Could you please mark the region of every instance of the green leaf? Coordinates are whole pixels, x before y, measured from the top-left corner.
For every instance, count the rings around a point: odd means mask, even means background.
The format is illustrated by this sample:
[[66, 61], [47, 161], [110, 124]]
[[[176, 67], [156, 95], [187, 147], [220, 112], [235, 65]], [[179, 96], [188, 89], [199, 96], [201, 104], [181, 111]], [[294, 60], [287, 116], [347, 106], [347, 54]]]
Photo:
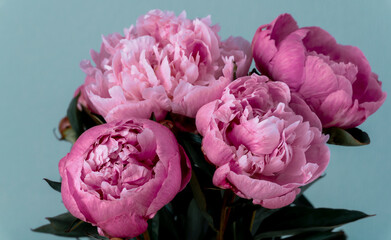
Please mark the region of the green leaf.
[[66, 237], [70, 237], [74, 238], [76, 237], [80, 237], [79, 235], [71, 232], [60, 231], [56, 229], [50, 224], [45, 224], [47, 225], [44, 225], [35, 229], [32, 229], [32, 231], [42, 233], [52, 234], [54, 235]]
[[202, 141], [202, 137], [198, 134], [190, 133], [185, 133], [189, 139], [195, 143], [198, 143], [196, 144], [201, 145]]
[[190, 203], [188, 208], [186, 220], [186, 228], [185, 226], [186, 232], [186, 239], [189, 240], [194, 240], [203, 239], [204, 234], [205, 226], [207, 226], [205, 219], [201, 213], [201, 211], [198, 207], [196, 202], [194, 198]]
[[348, 210], [342, 209], [312, 208], [295, 206], [297, 207], [285, 207], [270, 216], [263, 221], [260, 226], [257, 233], [256, 240], [270, 237], [274, 237], [297, 234], [312, 231], [325, 231], [333, 229], [347, 223], [368, 217], [370, 215], [357, 211]]
[[214, 226], [213, 217], [209, 215], [209, 214], [207, 211], [207, 206], [205, 197], [202, 191], [199, 183], [197, 179], [196, 175], [193, 170], [190, 182], [190, 186], [193, 193], [194, 199], [197, 205], [201, 212], [202, 216], [206, 219], [210, 226], [210, 227], [216, 231], [217, 231]]
[[166, 205], [167, 206], [164, 207], [158, 212], [159, 216], [159, 238], [162, 239], [167, 239], [180, 240], [181, 238], [178, 232], [178, 228], [174, 220], [174, 215], [170, 212], [170, 207]]
[[202, 211], [206, 211], [206, 200], [204, 195], [202, 191], [194, 171], [193, 170], [192, 175], [190, 181], [191, 190], [192, 190], [194, 197], [195, 200], [198, 206]]
[[149, 119], [156, 122], [156, 118], [154, 112], [152, 112], [151, 117]]
[[72, 128], [75, 132], [77, 137], [79, 137], [83, 132], [83, 126], [81, 112], [77, 107], [79, 96], [80, 98], [80, 92], [77, 96], [72, 99], [68, 107], [67, 112], [67, 116], [71, 125]]
[[148, 220], [148, 231], [150, 235], [151, 239], [152, 240], [159, 240], [159, 214], [156, 214], [153, 219]]
[[323, 129], [323, 133], [330, 135], [328, 143], [331, 144], [346, 146], [358, 146], [367, 145], [370, 143], [370, 139], [367, 133], [357, 128], [345, 129], [343, 129], [335, 127], [333, 127], [329, 128]]
[[98, 115], [97, 115], [93, 113], [87, 108], [83, 106], [82, 107], [82, 120], [85, 121], [84, 123], [87, 128], [90, 128], [94, 126], [99, 125], [106, 123], [106, 122], [102, 116]]
[[51, 188], [59, 192], [61, 192], [61, 182], [57, 182], [49, 180], [49, 179], [44, 178], [44, 180], [48, 183]]
[[281, 209], [269, 209], [261, 207], [262, 208], [257, 209], [255, 213], [254, 221], [252, 222], [251, 231], [252, 235], [255, 235], [257, 232], [262, 222], [271, 215]]
[[243, 222], [239, 221], [234, 221], [232, 224], [232, 231], [233, 239], [236, 240], [252, 240], [253, 238], [251, 234], [250, 230], [247, 224], [243, 224]]
[[347, 238], [344, 232], [343, 231], [333, 232], [325, 231], [327, 232], [309, 232], [301, 234], [296, 235], [291, 237], [285, 238], [285, 240], [346, 240]]
[[314, 208], [314, 207], [310, 201], [302, 194], [303, 195], [301, 195], [297, 198], [296, 199], [293, 203], [295, 206], [300, 206], [305, 207]]
[[201, 145], [202, 139], [200, 135], [187, 132], [181, 132], [177, 134], [178, 138], [178, 141], [182, 146], [186, 152], [187, 155], [192, 163], [192, 165], [197, 167], [204, 171], [205, 173], [211, 177], [213, 176], [214, 171], [214, 167], [210, 164], [207, 162], [201, 149]]
[[72, 99], [68, 107], [67, 112], [67, 116], [71, 125], [72, 128], [75, 133], [76, 139], [85, 131], [90, 128], [97, 125], [104, 124], [105, 120], [100, 116], [92, 113], [91, 112], [90, 110], [83, 106], [82, 105], [82, 110], [79, 110], [77, 106], [78, 106], [78, 100], [80, 96], [80, 92], [77, 96]]
[[251, 75], [255, 73], [255, 74], [260, 75], [262, 75], [256, 70], [258, 69], [254, 68], [251, 70], [252, 71], [247, 74], [250, 75]]
[[[54, 217], [46, 218], [51, 224], [44, 225], [35, 229], [32, 229], [32, 231], [36, 232], [52, 234], [60, 236], [69, 237], [85, 237], [92, 236], [96, 238], [100, 236], [97, 232], [97, 228], [88, 223], [82, 221], [78, 219], [73, 216], [68, 212]], [[100, 239], [105, 239], [101, 237]]]

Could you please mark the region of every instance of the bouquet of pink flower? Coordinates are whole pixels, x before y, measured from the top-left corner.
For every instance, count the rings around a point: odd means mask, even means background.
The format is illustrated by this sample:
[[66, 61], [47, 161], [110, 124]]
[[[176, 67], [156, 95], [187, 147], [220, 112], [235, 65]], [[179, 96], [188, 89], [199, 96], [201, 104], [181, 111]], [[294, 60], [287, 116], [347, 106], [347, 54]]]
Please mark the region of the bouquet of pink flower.
[[[308, 187], [323, 175], [330, 159], [330, 152], [326, 143], [349, 146], [358, 146], [370, 143], [368, 135], [356, 127], [362, 123], [382, 105], [386, 97], [379, 81], [362, 52], [357, 47], [339, 45], [330, 34], [318, 27], [299, 28], [290, 14], [279, 15], [273, 22], [259, 27], [251, 43], [240, 37], [231, 37], [223, 41], [218, 34], [219, 27], [212, 24], [209, 17], [189, 20], [184, 12], [177, 16], [173, 13], [154, 10], [142, 16], [123, 35], [116, 33], [103, 37], [100, 52], [90, 51], [94, 64], [86, 60], [79, 64], [86, 75], [85, 82], [77, 89], [59, 129], [63, 139], [73, 143], [71, 151], [59, 161], [60, 183], [45, 179], [53, 189], [60, 191], [65, 206], [69, 212], [48, 219], [50, 223], [33, 230], [68, 237], [88, 237], [98, 239], [256, 239], [347, 239], [343, 231], [333, 231], [337, 227], [369, 216], [361, 212], [342, 209], [315, 208], [303, 194]], [[253, 58], [258, 70], [249, 71]]]

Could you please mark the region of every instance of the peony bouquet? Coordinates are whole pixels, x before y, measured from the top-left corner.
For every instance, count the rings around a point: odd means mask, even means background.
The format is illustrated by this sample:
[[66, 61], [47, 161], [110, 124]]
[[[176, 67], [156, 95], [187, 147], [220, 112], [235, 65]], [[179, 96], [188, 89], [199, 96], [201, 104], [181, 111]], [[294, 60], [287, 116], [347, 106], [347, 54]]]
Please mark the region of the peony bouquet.
[[[183, 11], [178, 17], [172, 12], [152, 10], [137, 20], [136, 24], [125, 30], [123, 35], [116, 33], [103, 37], [100, 52], [91, 51], [92, 63], [86, 59], [79, 64], [86, 75], [84, 83], [76, 90], [65, 117], [60, 123], [59, 130], [63, 139], [73, 143], [71, 151], [59, 161], [60, 182], [45, 179], [52, 188], [60, 192], [65, 206], [69, 212], [48, 219], [50, 223], [33, 230], [68, 237], [88, 237], [94, 239], [267, 239], [347, 239], [342, 230], [333, 230], [341, 225], [369, 216], [361, 212], [342, 209], [315, 208], [303, 193], [313, 183], [322, 176], [330, 160], [330, 151], [327, 144], [358, 146], [370, 143], [368, 135], [356, 127], [362, 123], [382, 105], [386, 97], [379, 81], [362, 52], [357, 47], [340, 45], [329, 33], [318, 27], [299, 27], [290, 14], [282, 14], [270, 23], [258, 28], [251, 43], [240, 37], [219, 38], [219, 25], [212, 25], [210, 17], [190, 20]], [[257, 68], [249, 71], [253, 59]]]

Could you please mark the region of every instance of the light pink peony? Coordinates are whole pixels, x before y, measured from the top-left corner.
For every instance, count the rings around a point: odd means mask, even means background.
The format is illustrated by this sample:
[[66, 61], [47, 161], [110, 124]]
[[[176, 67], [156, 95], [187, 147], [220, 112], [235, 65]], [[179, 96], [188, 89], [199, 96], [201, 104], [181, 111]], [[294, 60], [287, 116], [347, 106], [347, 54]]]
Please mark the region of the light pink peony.
[[91, 51], [92, 58], [97, 66], [93, 66], [86, 60], [81, 62], [81, 67], [87, 75], [85, 82], [81, 87], [82, 97], [90, 109], [104, 117], [107, 122], [132, 117], [149, 118], [153, 112], [157, 120], [163, 120], [168, 111], [194, 118], [199, 108], [203, 105], [220, 97], [223, 88], [233, 80], [234, 61], [238, 67], [237, 76], [246, 75], [252, 61], [250, 43], [239, 37], [231, 37], [222, 42], [218, 36], [219, 26], [211, 26], [211, 21], [209, 17], [192, 20], [186, 18], [185, 11], [178, 16], [171, 12], [165, 12], [158, 10], [154, 10], [140, 17], [135, 25], [124, 31], [125, 37], [117, 33], [104, 37], [100, 52]]
[[97, 126], [88, 130], [80, 136], [69, 153], [59, 162], [59, 169], [62, 180], [62, 186], [61, 191], [64, 204], [71, 214], [80, 219], [89, 222], [98, 227], [99, 233], [108, 237], [131, 238], [143, 233], [147, 228], [147, 220], [153, 218], [157, 211], [172, 200], [178, 192], [182, 190], [189, 181], [191, 172], [191, 165], [183, 150], [178, 144], [173, 134], [164, 126], [146, 119], [140, 120], [135, 119], [121, 122], [114, 122]]
[[369, 63], [361, 51], [356, 47], [337, 44], [334, 38], [324, 30], [318, 27], [312, 27], [298, 28], [297, 24], [290, 14], [282, 14], [270, 24], [260, 26], [255, 34], [252, 43], [253, 54], [258, 70], [277, 81], [282, 81], [288, 84], [292, 91], [299, 93], [317, 114], [325, 128], [330, 127], [352, 128], [361, 124], [382, 105], [386, 97], [386, 93], [381, 91], [381, 85], [376, 74], [372, 72]]
[[327, 166], [330, 157], [329, 150], [326, 144], [327, 136], [321, 134], [321, 124], [318, 118], [309, 108], [301, 98], [291, 94], [288, 86], [282, 82], [271, 82], [267, 77], [254, 74], [251, 76], [239, 78], [226, 87], [221, 99], [207, 104], [200, 109], [196, 117], [197, 130], [203, 135], [202, 148], [207, 159], [217, 167], [213, 177], [213, 183], [222, 188], [231, 189], [242, 198], [253, 199], [253, 204], [259, 204], [267, 208], [280, 208], [293, 202], [296, 196], [300, 191], [299, 187], [311, 182], [320, 176]]

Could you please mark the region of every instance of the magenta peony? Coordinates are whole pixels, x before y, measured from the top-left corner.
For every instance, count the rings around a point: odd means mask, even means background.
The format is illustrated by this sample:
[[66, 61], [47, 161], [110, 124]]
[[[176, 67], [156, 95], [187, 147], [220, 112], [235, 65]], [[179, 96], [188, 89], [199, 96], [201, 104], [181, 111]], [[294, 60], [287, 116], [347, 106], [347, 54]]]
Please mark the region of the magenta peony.
[[312, 27], [298, 28], [297, 24], [290, 14], [282, 14], [270, 24], [260, 26], [255, 34], [252, 43], [253, 54], [257, 67], [260, 71], [276, 81], [282, 81], [289, 85], [291, 91], [297, 92], [317, 114], [325, 128], [330, 127], [352, 128], [361, 124], [382, 105], [386, 97], [386, 93], [381, 90], [381, 85], [376, 74], [372, 72], [369, 63], [361, 51], [356, 47], [337, 44], [334, 38], [324, 30], [318, 27]]
[[173, 134], [165, 127], [155, 122], [148, 120], [136, 120], [131, 120], [100, 125], [88, 130], [80, 136], [69, 153], [59, 162], [59, 169], [62, 180], [62, 186], [61, 191], [64, 204], [71, 214], [80, 219], [97, 226], [100, 234], [109, 237], [132, 238], [144, 232], [147, 228], [147, 220], [153, 218], [157, 211], [172, 200], [177, 193], [183, 189], [190, 179], [191, 165], [183, 150], [178, 144]]
[[238, 65], [236, 76], [246, 75], [252, 61], [250, 43], [242, 38], [238, 37], [231, 37], [222, 42], [218, 34], [219, 26], [211, 26], [211, 21], [209, 17], [201, 19], [189, 20], [184, 12], [177, 16], [172, 12], [165, 12], [155, 9], [140, 17], [136, 25], [124, 30], [125, 36], [115, 33], [103, 38], [103, 42], [99, 53], [92, 51], [91, 56], [97, 66], [93, 66], [86, 60], [81, 62], [81, 67], [87, 75], [85, 82], [81, 87], [82, 98], [91, 110], [101, 115], [108, 121], [124, 119], [131, 117], [149, 118], [153, 112], [157, 120], [162, 120], [170, 112], [194, 118], [199, 108], [205, 104], [220, 97], [223, 89], [233, 80], [234, 64]]
[[329, 161], [330, 156], [328, 147], [326, 146], [327, 136], [321, 134], [321, 123], [317, 117], [309, 108], [301, 98], [291, 94], [288, 86], [282, 82], [271, 82], [267, 77], [254, 75], [239, 78], [226, 87], [220, 100], [216, 100], [202, 107], [197, 114], [196, 121], [198, 131], [203, 135], [202, 148], [207, 159], [217, 167], [213, 177], [213, 183], [222, 188], [231, 189], [242, 198], [253, 199], [253, 204], [259, 204], [267, 208], [280, 208], [292, 203], [300, 191], [299, 187], [309, 183], [318, 178], [325, 169]]

